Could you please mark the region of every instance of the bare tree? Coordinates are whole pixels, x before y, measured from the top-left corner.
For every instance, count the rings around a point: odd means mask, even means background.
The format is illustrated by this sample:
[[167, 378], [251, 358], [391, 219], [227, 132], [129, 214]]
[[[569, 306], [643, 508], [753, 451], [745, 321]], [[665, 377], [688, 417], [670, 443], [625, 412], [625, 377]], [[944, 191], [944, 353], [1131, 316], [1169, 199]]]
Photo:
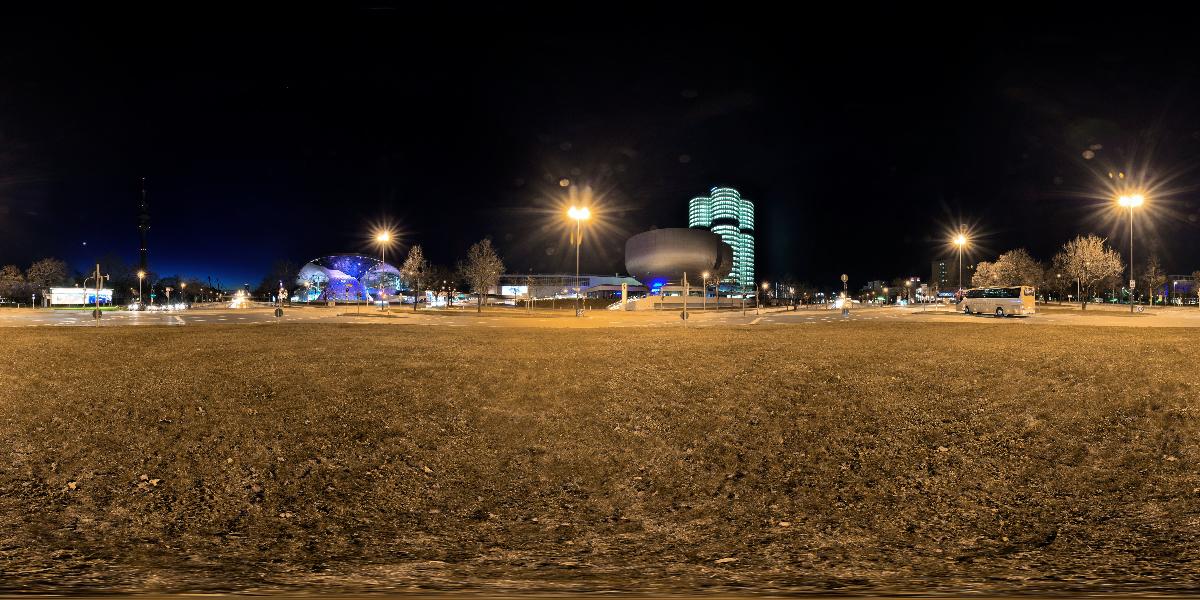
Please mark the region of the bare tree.
[[1032, 257], [1024, 248], [1018, 248], [1005, 253], [1000, 256], [995, 264], [996, 275], [999, 285], [1008, 286], [1027, 285], [1032, 286], [1037, 285], [1041, 282], [1044, 270], [1043, 265]]
[[987, 287], [999, 285], [998, 276], [998, 272], [996, 263], [985, 261], [979, 261], [976, 265], [971, 280], [972, 287]]
[[1090, 234], [1086, 236], [1078, 236], [1065, 244], [1062, 249], [1054, 258], [1054, 269], [1077, 282], [1082, 308], [1086, 309], [1086, 299], [1095, 285], [1106, 278], [1119, 275], [1124, 269], [1120, 256], [1108, 246], [1105, 239]]
[[423, 254], [423, 248], [419, 245], [413, 245], [401, 267], [401, 276], [413, 292], [414, 298], [414, 313], [418, 310], [419, 296], [424, 278], [429, 270], [429, 266]]
[[481, 312], [483, 302], [490, 288], [497, 285], [504, 268], [503, 262], [494, 250], [490, 239], [486, 238], [475, 244], [469, 249], [467, 261], [459, 266], [463, 276], [477, 297], [477, 312]]
[[285, 290], [295, 286], [300, 268], [290, 260], [276, 260], [273, 264], [270, 271], [264, 277], [254, 291], [256, 295], [266, 298], [276, 295], [282, 286]]
[[974, 287], [1029, 285], [1038, 287], [1042, 282], [1044, 268], [1041, 263], [1036, 260], [1022, 247], [1002, 254], [995, 262], [980, 261], [976, 266], [971, 280]]
[[1155, 292], [1158, 287], [1165, 284], [1166, 280], [1166, 274], [1162, 269], [1157, 255], [1152, 254], [1148, 260], [1143, 270], [1143, 278], [1147, 285], [1147, 292], [1149, 296], [1151, 306], [1153, 306], [1155, 301]]
[[45, 258], [33, 263], [26, 272], [26, 280], [34, 292], [41, 292], [51, 287], [62, 285], [68, 280], [69, 269], [66, 263], [60, 260], [52, 258]]
[[22, 299], [27, 286], [26, 280], [19, 267], [15, 265], [6, 265], [0, 269], [0, 297], [6, 297], [10, 299]]

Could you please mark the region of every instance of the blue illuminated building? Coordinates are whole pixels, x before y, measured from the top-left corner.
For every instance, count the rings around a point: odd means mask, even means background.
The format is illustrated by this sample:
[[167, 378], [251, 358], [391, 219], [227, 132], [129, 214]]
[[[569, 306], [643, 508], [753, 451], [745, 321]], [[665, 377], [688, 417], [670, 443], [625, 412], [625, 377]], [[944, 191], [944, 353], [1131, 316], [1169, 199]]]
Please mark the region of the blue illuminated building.
[[374, 258], [352, 254], [341, 254], [317, 258], [306, 264], [300, 271], [296, 282], [298, 287], [294, 295], [301, 301], [373, 301], [386, 298], [398, 298], [401, 287], [400, 271], [394, 266]]

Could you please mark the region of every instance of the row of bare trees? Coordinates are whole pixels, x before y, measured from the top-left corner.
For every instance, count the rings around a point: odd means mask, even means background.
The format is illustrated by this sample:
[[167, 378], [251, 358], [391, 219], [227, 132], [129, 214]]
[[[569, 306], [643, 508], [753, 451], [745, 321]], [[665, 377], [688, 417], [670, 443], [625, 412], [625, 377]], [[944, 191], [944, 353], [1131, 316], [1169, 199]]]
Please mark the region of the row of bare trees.
[[[421, 245], [413, 245], [400, 268], [401, 276], [406, 286], [416, 294], [429, 287], [437, 293], [449, 294], [451, 290], [446, 288], [445, 281], [453, 284], [458, 281], [465, 282], [469, 290], [477, 296], [477, 312], [481, 312], [484, 300], [490, 289], [497, 286], [505, 268], [503, 262], [495, 250], [490, 239], [485, 238], [470, 247], [466, 261], [460, 261], [455, 271], [431, 265], [425, 258]], [[419, 305], [415, 297], [413, 305], [415, 311]], [[443, 282], [442, 287], [437, 286], [439, 281]]]
[[[1119, 290], [1124, 284], [1122, 277], [1126, 267], [1117, 251], [1108, 245], [1107, 240], [1094, 235], [1081, 235], [1067, 242], [1053, 258], [1049, 268], [1035, 259], [1024, 249], [1016, 249], [1002, 254], [994, 261], [978, 262], [971, 282], [974, 287], [1033, 285], [1045, 291], [1052, 291], [1060, 297], [1074, 288], [1075, 294], [1086, 308], [1087, 299], [1094, 297], [1098, 290], [1108, 289]], [[1139, 284], [1145, 288], [1152, 304], [1155, 298], [1155, 290], [1166, 283], [1166, 275], [1156, 255], [1151, 255], [1138, 274]], [[1192, 274], [1200, 294], [1200, 270]]]
[[70, 285], [74, 282], [66, 262], [53, 258], [45, 258], [31, 264], [27, 270], [23, 271], [16, 265], [6, 265], [0, 268], [0, 298], [4, 298], [21, 301], [50, 287]]

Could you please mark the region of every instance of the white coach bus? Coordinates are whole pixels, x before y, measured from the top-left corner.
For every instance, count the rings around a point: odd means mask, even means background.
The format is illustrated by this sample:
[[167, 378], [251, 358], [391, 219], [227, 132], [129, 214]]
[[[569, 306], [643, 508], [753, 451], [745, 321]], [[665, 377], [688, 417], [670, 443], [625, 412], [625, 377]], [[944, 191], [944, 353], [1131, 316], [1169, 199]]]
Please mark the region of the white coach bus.
[[1036, 309], [1034, 286], [1013, 286], [1006, 287], [971, 288], [965, 291], [961, 304], [961, 309], [964, 314], [993, 314], [998, 317], [1002, 317], [1010, 315], [1035, 315]]

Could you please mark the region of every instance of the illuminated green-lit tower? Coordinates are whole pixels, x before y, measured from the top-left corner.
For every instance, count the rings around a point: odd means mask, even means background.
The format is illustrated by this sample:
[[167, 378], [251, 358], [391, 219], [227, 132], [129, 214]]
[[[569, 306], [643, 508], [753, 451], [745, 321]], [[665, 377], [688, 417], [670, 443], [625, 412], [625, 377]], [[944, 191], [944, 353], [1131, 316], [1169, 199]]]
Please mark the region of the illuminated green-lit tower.
[[723, 187], [713, 187], [708, 196], [694, 197], [689, 204], [688, 217], [689, 227], [707, 229], [716, 234], [733, 249], [733, 270], [723, 283], [741, 290], [747, 290], [755, 287], [754, 267], [754, 214], [752, 202], [743, 198], [736, 189]]

